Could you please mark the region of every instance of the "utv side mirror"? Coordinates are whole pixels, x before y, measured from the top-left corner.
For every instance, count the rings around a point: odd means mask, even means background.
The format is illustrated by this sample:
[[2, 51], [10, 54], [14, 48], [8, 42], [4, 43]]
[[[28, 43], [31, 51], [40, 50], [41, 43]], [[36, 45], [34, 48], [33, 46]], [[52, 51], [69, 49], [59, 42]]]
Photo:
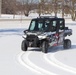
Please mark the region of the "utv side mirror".
[[24, 30], [23, 32], [25, 33], [29, 30]]
[[66, 30], [68, 30], [68, 27], [63, 28]]

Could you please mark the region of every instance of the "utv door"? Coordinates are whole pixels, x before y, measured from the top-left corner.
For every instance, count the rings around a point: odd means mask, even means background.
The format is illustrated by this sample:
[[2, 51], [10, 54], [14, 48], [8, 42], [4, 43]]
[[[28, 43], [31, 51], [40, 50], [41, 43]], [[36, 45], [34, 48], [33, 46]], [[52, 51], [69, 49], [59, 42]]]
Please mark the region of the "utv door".
[[58, 33], [59, 35], [59, 32], [58, 27], [59, 29], [58, 24], [58, 20], [54, 19], [55, 20], [51, 20], [51, 33], [52, 31], [51, 38], [52, 38], [51, 41], [50, 45], [52, 46], [56, 46], [58, 43], [59, 37]]
[[52, 40], [51, 45], [54, 46], [59, 45], [57, 44], [62, 44], [63, 42], [64, 36], [63, 38], [64, 34], [64, 20], [62, 19], [56, 19], [51, 21], [51, 26], [52, 36]]
[[58, 43], [59, 44], [63, 44], [64, 36], [64, 27], [65, 29], [64, 19], [59, 19], [58, 22], [58, 29], [57, 27], [58, 31], [59, 32], [57, 32], [59, 36]]

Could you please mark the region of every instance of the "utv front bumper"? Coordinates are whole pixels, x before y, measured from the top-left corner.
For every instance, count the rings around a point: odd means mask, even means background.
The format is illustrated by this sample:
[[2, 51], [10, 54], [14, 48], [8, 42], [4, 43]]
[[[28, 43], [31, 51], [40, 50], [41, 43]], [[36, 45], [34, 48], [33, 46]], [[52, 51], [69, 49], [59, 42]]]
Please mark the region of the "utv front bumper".
[[28, 43], [28, 47], [37, 47], [38, 45], [39, 40], [37, 36], [35, 35], [27, 35], [26, 40]]

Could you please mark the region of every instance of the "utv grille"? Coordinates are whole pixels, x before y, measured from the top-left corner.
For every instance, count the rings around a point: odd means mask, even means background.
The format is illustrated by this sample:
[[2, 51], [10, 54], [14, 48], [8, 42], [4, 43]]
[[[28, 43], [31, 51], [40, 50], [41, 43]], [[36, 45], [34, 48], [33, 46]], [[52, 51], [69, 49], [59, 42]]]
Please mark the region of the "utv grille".
[[37, 39], [38, 39], [38, 37], [34, 35], [27, 35], [27, 39], [26, 37], [27, 41], [31, 41], [31, 42]]
[[[38, 37], [34, 35], [27, 35], [26, 41], [27, 40], [29, 43], [30, 44], [30, 42], [32, 47], [37, 47], [38, 39]], [[29, 45], [29, 46], [30, 46], [31, 45]]]

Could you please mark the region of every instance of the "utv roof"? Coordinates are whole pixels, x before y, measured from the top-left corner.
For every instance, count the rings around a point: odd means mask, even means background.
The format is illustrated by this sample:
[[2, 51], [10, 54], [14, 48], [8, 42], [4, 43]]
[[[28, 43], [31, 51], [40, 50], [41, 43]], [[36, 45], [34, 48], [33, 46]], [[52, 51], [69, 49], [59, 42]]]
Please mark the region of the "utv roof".
[[56, 16], [41, 16], [38, 18], [59, 18]]
[[64, 21], [64, 18], [59, 18], [55, 16], [40, 16], [36, 18], [33, 19], [63, 19]]

